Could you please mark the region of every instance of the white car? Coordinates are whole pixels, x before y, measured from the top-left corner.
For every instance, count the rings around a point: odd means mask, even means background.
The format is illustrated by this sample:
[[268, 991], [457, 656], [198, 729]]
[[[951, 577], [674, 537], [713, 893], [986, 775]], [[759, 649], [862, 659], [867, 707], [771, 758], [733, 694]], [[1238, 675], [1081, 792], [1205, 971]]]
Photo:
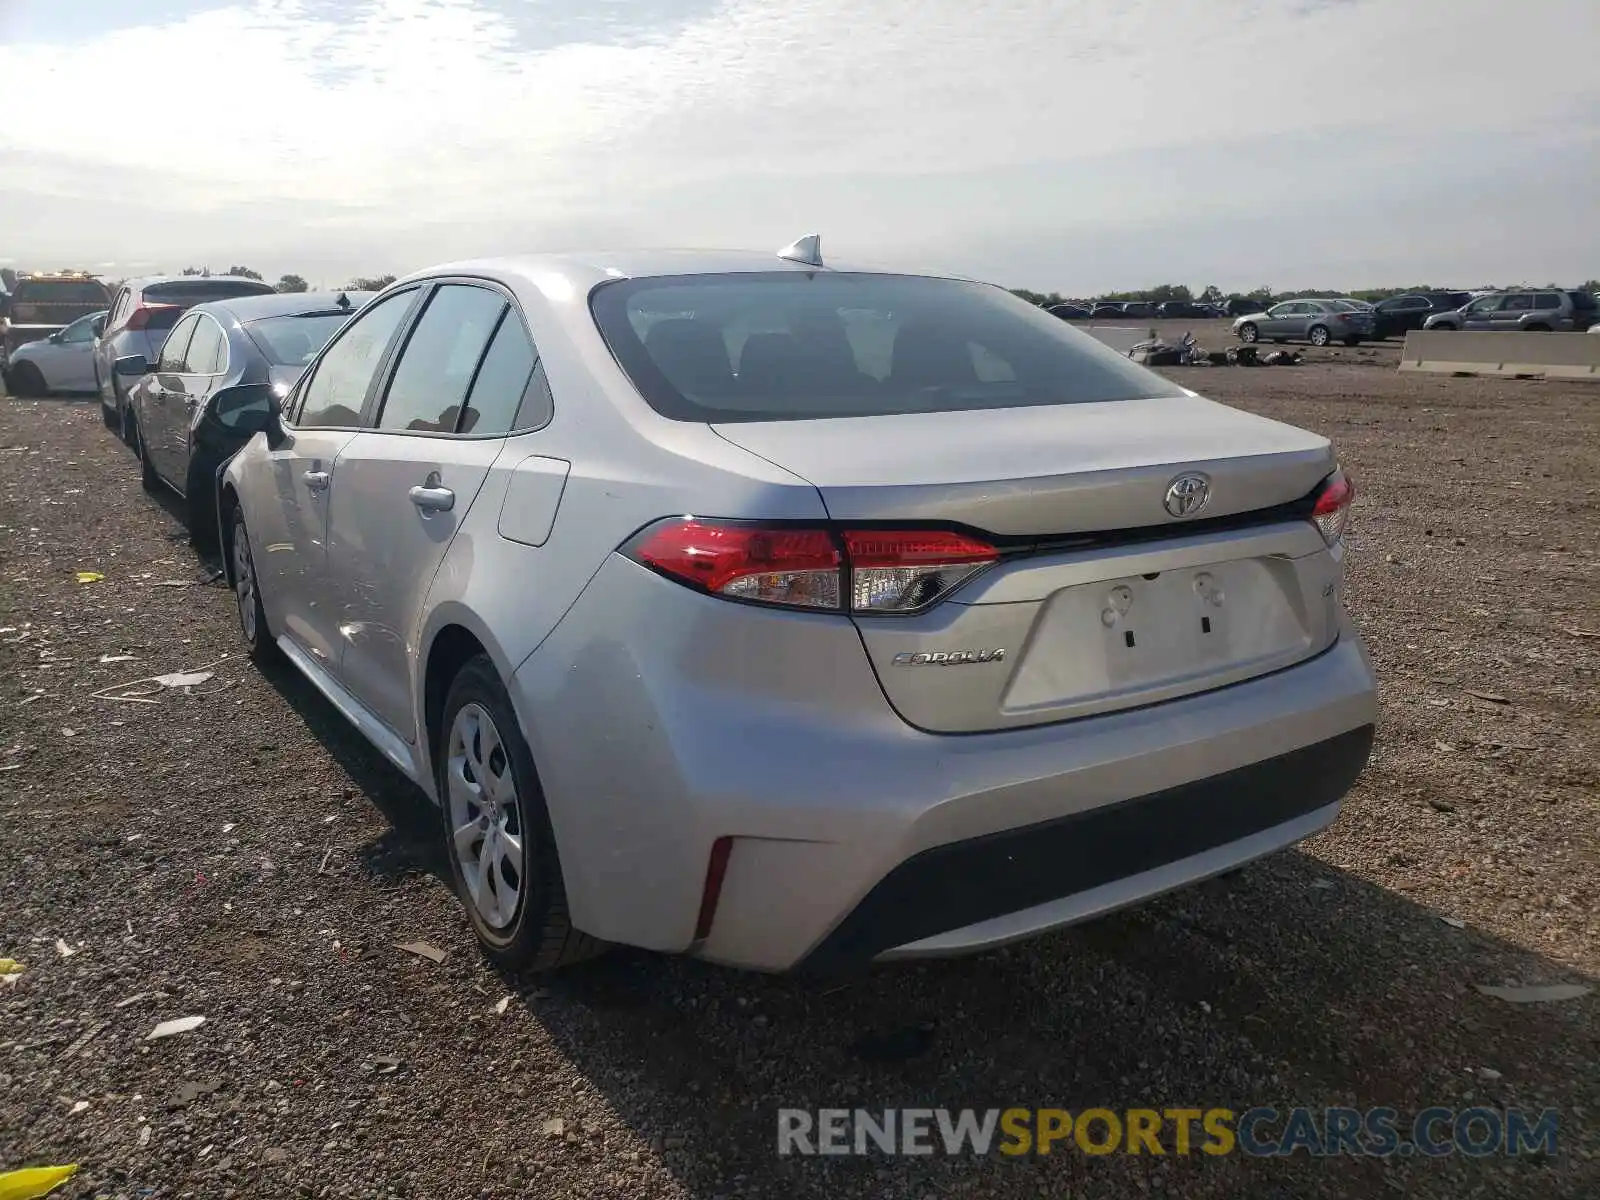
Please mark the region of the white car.
[[107, 313], [103, 311], [83, 316], [46, 338], [22, 344], [12, 353], [5, 369], [6, 390], [17, 396], [43, 396], [53, 392], [73, 392], [90, 393], [95, 391], [94, 358], [95, 341], [103, 327]]

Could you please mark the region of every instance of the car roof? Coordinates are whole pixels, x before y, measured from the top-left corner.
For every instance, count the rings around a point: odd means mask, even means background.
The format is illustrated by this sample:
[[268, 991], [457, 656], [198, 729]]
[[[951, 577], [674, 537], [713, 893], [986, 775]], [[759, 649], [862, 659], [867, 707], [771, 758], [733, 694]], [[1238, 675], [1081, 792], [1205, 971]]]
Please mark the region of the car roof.
[[337, 310], [340, 296], [348, 298], [351, 313], [361, 308], [376, 293], [359, 291], [343, 292], [274, 293], [218, 299], [193, 306], [190, 310], [230, 316], [241, 324], [278, 316], [291, 316]]
[[246, 276], [220, 275], [180, 275], [157, 275], [129, 278], [123, 281], [123, 286], [135, 291], [140, 291], [151, 286], [176, 283], [223, 281], [234, 281], [270, 287], [265, 281], [251, 279]]
[[396, 284], [445, 275], [511, 277], [528, 280], [541, 288], [568, 288], [585, 292], [607, 280], [702, 274], [774, 272], [844, 272], [892, 275], [928, 274], [943, 278], [965, 278], [937, 273], [894, 271], [863, 264], [850, 264], [828, 261], [821, 268], [780, 258], [775, 251], [703, 250], [657, 249], [555, 254], [527, 254], [466, 260], [436, 265], [401, 278]]

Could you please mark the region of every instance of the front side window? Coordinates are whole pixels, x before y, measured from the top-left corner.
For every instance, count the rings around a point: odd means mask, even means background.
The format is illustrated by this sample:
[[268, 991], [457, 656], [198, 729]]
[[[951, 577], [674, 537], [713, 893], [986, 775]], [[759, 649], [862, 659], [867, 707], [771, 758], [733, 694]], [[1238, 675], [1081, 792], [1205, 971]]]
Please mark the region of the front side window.
[[294, 423], [299, 426], [326, 428], [352, 428], [359, 424], [367, 392], [417, 294], [412, 288], [381, 300], [354, 317], [324, 354], [303, 391]]
[[184, 373], [208, 375], [218, 373], [221, 368], [221, 360], [225, 353], [223, 332], [218, 324], [208, 317], [197, 315], [197, 323], [191, 340], [185, 352], [183, 369]]
[[188, 345], [194, 333], [200, 317], [196, 315], [188, 317], [178, 324], [168, 336], [163, 344], [157, 369], [163, 373], [181, 373], [184, 369], [185, 358]]
[[417, 432], [454, 432], [476, 370], [508, 302], [498, 292], [472, 285], [448, 284], [437, 287], [407, 340], [388, 387], [378, 423], [378, 429]]
[[603, 337], [648, 404], [672, 420], [725, 422], [884, 415], [1100, 402], [1183, 394], [1181, 389], [1036, 307], [998, 288], [955, 280], [905, 276], [819, 272], [766, 272], [646, 278], [601, 284], [591, 295], [591, 310]]
[[1489, 296], [1480, 298], [1467, 306], [1466, 311], [1475, 314], [1482, 314], [1497, 311], [1506, 297], [1502, 296]]

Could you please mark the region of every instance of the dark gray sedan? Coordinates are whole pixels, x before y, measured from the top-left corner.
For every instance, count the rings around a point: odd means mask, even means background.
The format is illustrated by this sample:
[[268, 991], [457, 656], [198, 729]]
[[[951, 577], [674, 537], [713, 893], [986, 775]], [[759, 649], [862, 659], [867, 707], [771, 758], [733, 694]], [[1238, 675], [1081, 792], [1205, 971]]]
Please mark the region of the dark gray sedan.
[[1290, 300], [1274, 305], [1265, 312], [1242, 316], [1234, 322], [1233, 329], [1242, 342], [1305, 340], [1316, 346], [1325, 346], [1336, 339], [1352, 346], [1375, 336], [1375, 319], [1372, 309], [1342, 298]]
[[269, 409], [273, 397], [286, 394], [311, 360], [372, 293], [350, 292], [245, 296], [199, 304], [189, 310], [164, 342], [157, 363], [136, 355], [116, 359], [115, 370], [126, 382], [131, 421], [130, 440], [141, 460], [145, 487], [169, 487], [187, 500], [191, 538], [202, 547], [215, 543], [215, 481], [218, 472], [259, 427], [258, 417]]

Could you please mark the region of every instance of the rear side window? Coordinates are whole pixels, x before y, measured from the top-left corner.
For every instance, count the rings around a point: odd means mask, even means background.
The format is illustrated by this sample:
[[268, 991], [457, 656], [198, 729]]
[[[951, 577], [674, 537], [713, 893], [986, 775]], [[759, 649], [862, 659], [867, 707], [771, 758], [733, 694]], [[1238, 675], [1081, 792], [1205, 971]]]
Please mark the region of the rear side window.
[[1562, 305], [1562, 298], [1560, 293], [1539, 293], [1535, 299], [1535, 307], [1539, 309], [1559, 309]]
[[197, 314], [197, 323], [183, 359], [185, 374], [216, 374], [221, 368], [221, 361], [225, 353], [224, 347], [225, 339], [221, 328], [213, 319]]
[[998, 288], [955, 280], [874, 274], [774, 272], [645, 278], [601, 284], [591, 295], [591, 309], [601, 333], [647, 403], [665, 417], [688, 421], [738, 422], [903, 414], [1099, 402], [1184, 394], [1174, 385], [1038, 308]]
[[303, 391], [295, 424], [308, 427], [349, 428], [358, 427], [367, 392], [397, 331], [417, 297], [414, 289], [394, 294], [357, 314], [317, 364], [314, 374]]
[[421, 432], [454, 432], [475, 374], [507, 303], [499, 293], [471, 285], [445, 284], [435, 290], [406, 343], [389, 385], [377, 427], [383, 430]]
[[472, 383], [466, 406], [456, 427], [456, 432], [478, 436], [504, 434], [512, 429], [535, 366], [536, 355], [533, 344], [515, 311], [507, 309]]

